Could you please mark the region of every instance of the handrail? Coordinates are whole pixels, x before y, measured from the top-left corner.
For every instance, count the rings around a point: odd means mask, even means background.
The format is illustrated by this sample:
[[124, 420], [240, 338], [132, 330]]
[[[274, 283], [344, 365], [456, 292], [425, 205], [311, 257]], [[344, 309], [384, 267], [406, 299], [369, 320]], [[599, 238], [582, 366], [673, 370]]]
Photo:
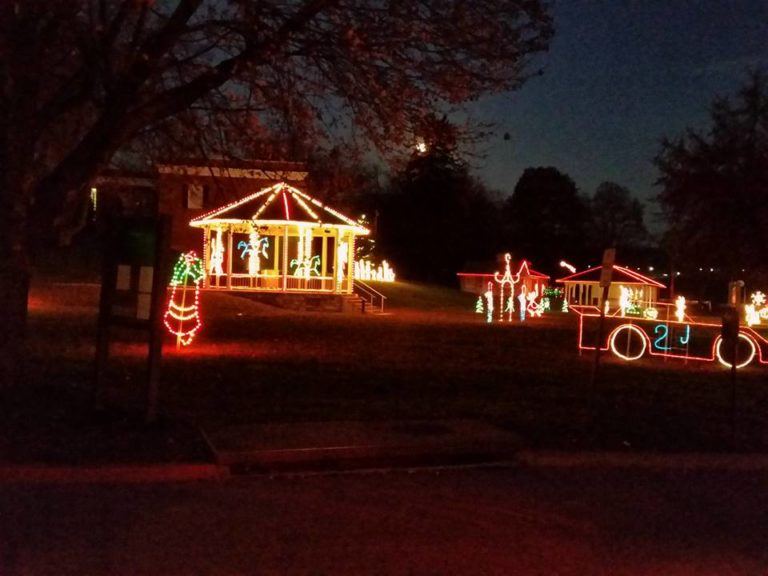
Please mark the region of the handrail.
[[384, 303], [387, 297], [373, 288], [373, 287], [358, 279], [354, 279], [353, 284], [353, 291], [357, 293], [364, 300], [369, 302], [373, 308], [375, 304], [376, 298], [378, 297], [380, 301], [380, 312], [384, 312]]

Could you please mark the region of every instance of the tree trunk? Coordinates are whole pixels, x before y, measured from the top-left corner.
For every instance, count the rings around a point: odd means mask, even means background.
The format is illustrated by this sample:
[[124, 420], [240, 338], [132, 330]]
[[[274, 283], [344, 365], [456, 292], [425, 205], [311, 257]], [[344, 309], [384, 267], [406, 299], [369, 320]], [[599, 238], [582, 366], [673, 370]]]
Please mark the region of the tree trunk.
[[4, 388], [20, 382], [22, 372], [24, 356], [24, 341], [26, 333], [27, 307], [30, 282], [30, 275], [29, 268], [24, 261], [17, 258], [0, 258], [0, 308], [3, 312], [2, 323], [4, 327], [0, 331], [0, 388]]
[[0, 331], [0, 388], [9, 386], [19, 381], [23, 364], [29, 290], [31, 273], [29, 262], [26, 224], [27, 214], [23, 181], [19, 169], [10, 162], [2, 162], [10, 156], [0, 153], [0, 169], [4, 169], [4, 185], [0, 193], [0, 307], [2, 327]]

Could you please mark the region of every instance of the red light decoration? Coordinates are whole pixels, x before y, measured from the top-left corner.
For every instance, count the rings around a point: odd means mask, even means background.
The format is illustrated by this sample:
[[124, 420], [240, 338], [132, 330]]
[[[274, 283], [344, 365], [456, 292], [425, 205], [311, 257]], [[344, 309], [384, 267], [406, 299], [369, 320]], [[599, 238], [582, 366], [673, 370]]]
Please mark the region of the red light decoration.
[[[190, 345], [202, 325], [199, 310], [199, 304], [200, 284], [205, 276], [201, 259], [197, 257], [194, 250], [181, 255], [174, 268], [170, 285], [172, 289], [167, 309], [164, 315], [164, 322], [170, 333], [176, 336], [177, 342], [177, 347]], [[186, 305], [187, 293], [188, 289], [187, 284], [191, 280], [194, 285], [194, 301], [192, 305]]]
[[[640, 317], [622, 317], [619, 309], [604, 318], [610, 327], [607, 338], [599, 344], [601, 350], [610, 352], [626, 361], [635, 361], [645, 356], [688, 361], [717, 362], [730, 368], [732, 363], [722, 349], [721, 325], [717, 323], [697, 321], [682, 312], [680, 304], [675, 305], [656, 305], [669, 308], [656, 318]], [[751, 327], [740, 326], [736, 364], [737, 368], [745, 367], [755, 360], [761, 365], [768, 364], [768, 339]], [[574, 305], [569, 308], [579, 315], [578, 341], [577, 346], [580, 351], [595, 350], [595, 330], [601, 314], [596, 306]]]

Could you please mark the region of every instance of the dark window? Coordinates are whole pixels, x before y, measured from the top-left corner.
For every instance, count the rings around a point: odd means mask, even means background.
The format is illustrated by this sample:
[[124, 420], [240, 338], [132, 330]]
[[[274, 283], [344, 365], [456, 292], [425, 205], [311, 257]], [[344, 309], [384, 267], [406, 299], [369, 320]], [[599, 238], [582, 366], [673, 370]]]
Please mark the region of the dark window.
[[187, 184], [185, 187], [183, 199], [184, 203], [184, 208], [189, 209], [201, 209], [205, 208], [206, 202], [207, 191], [205, 186], [201, 184]]

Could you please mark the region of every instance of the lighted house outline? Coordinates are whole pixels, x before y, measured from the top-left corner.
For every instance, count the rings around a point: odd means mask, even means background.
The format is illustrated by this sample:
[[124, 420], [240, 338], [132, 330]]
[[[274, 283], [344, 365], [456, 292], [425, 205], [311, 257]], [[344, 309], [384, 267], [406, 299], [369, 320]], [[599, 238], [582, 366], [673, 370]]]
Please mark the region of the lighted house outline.
[[206, 289], [298, 292], [352, 293], [353, 283], [355, 236], [370, 234], [369, 230], [350, 218], [285, 182], [280, 182], [192, 219], [189, 225], [203, 230], [204, 240], [203, 260], [206, 272]]
[[[651, 278], [625, 267], [614, 265], [608, 293], [608, 299], [611, 307], [617, 307], [621, 295], [620, 286], [624, 286], [638, 291], [642, 290], [642, 297], [637, 303], [644, 308], [653, 306], [658, 299], [658, 289], [666, 289], [666, 286]], [[587, 305], [598, 306], [602, 290], [599, 284], [602, 269], [600, 265], [556, 280], [556, 283], [565, 284], [564, 295], [568, 302], [573, 305]]]
[[[527, 260], [523, 260], [517, 268], [517, 271], [513, 275], [520, 278], [516, 284], [516, 291], [521, 286], [525, 286], [527, 293], [537, 291], [539, 295], [543, 294], [543, 289], [547, 287], [550, 277], [531, 268], [530, 264]], [[495, 281], [496, 273], [481, 273], [461, 272], [456, 274], [459, 277], [460, 285], [462, 291], [474, 293], [480, 295], [484, 293], [488, 290], [488, 282], [492, 282], [492, 289], [497, 292], [499, 284]]]

